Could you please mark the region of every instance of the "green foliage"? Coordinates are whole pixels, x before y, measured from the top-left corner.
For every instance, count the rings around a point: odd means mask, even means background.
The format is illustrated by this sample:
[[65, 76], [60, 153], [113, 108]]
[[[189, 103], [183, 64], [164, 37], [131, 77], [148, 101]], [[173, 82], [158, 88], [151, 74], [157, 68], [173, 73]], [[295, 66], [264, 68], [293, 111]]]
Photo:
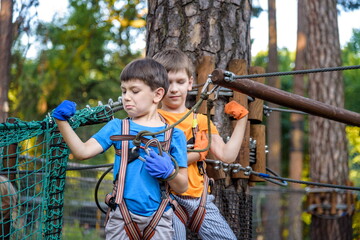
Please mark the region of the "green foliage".
[[73, 224], [65, 224], [62, 235], [63, 239], [72, 240], [99, 240], [103, 239], [98, 231], [91, 229], [86, 228], [86, 226], [80, 226], [80, 222], [75, 220]]
[[[27, 59], [22, 56], [25, 47], [18, 43], [14, 47], [14, 63], [12, 67], [13, 79], [10, 87], [11, 115], [26, 120], [42, 120], [45, 114], [53, 109], [64, 99], [69, 99], [77, 102], [78, 106], [83, 107], [87, 104], [94, 106], [100, 101], [107, 103], [109, 98], [117, 99], [121, 94], [119, 79], [120, 72], [127, 63], [140, 56], [139, 50], [134, 50], [132, 46], [135, 40], [130, 38], [144, 32], [144, 27], [138, 24], [134, 28], [131, 24], [124, 26], [113, 20], [121, 18], [124, 22], [127, 19], [138, 20], [138, 13], [135, 7], [140, 1], [117, 1], [117, 5], [113, 3], [111, 9], [120, 4], [118, 12], [110, 11], [110, 6], [113, 1], [97, 0], [69, 0], [69, 15], [63, 18], [56, 18], [50, 23], [40, 23], [36, 30], [37, 39], [41, 42], [41, 50], [37, 59]], [[135, 28], [139, 30], [134, 32]]]
[[358, 127], [353, 127], [347, 126], [346, 129], [347, 138], [349, 142], [349, 156], [350, 180], [353, 181], [355, 186], [360, 186], [360, 128]]
[[[360, 87], [360, 80], [359, 82], [360, 70], [353, 70], [343, 71], [345, 91], [345, 108], [352, 111], [360, 112], [360, 101], [359, 97]], [[343, 65], [345, 66], [360, 65], [360, 29], [353, 29], [353, 35], [351, 39], [344, 48], [342, 52], [342, 57]]]
[[[291, 129], [290, 114], [288, 113], [282, 113], [281, 115], [282, 147], [282, 163], [281, 161], [282, 170], [281, 174], [287, 174], [289, 166], [289, 153], [288, 149], [290, 149], [290, 127]], [[295, 57], [293, 53], [289, 52], [287, 48], [283, 48], [278, 51], [279, 72], [285, 72], [292, 71], [294, 66], [293, 67]], [[267, 52], [259, 52], [257, 56], [253, 59], [252, 66], [260, 66], [266, 69], [268, 64], [268, 56]], [[292, 74], [287, 76], [280, 76], [281, 86], [281, 90], [291, 92], [293, 85], [293, 78]], [[263, 103], [266, 105], [268, 103]], [[283, 106], [278, 106], [281, 108]]]

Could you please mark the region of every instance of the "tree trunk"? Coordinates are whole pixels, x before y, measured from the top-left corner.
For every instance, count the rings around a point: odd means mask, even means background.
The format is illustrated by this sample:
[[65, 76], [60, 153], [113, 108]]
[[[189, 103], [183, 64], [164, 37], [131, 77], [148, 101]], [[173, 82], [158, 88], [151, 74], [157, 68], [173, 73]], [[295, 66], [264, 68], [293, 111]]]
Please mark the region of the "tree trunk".
[[10, 79], [10, 61], [11, 57], [12, 35], [12, 23], [13, 1], [11, 0], [1, 0], [0, 21], [0, 122], [5, 122], [8, 116], [9, 109], [8, 98], [8, 94]]
[[[304, 116], [300, 114], [296, 114], [292, 113], [290, 116], [291, 126], [291, 141], [290, 156], [289, 177], [292, 179], [301, 180], [304, 154], [303, 147]], [[307, 41], [306, 22], [306, 18], [304, 10], [304, 1], [298, 1], [298, 18], [297, 43], [295, 65], [295, 70], [302, 70], [306, 68], [306, 59], [305, 54]], [[302, 232], [302, 221], [300, 217], [302, 213], [302, 196], [298, 195], [296, 191], [290, 194], [288, 207], [289, 213], [289, 240], [299, 240], [303, 239]], [[304, 75], [294, 75], [294, 86], [293, 88], [294, 94], [304, 96]], [[290, 186], [294, 190], [301, 189], [301, 185], [291, 183]]]
[[[168, 47], [174, 47], [178, 48], [187, 54], [194, 64], [196, 69], [200, 67], [204, 62], [203, 60], [211, 58], [211, 62], [215, 62], [215, 68], [227, 69], [231, 60], [242, 59], [246, 61], [247, 68], [249, 67], [251, 59], [250, 27], [251, 9], [251, 0], [245, 0], [225, 1], [221, 0], [205, 1], [204, 0], [198, 1], [193, 0], [181, 1], [148, 0], [148, 6], [147, 27], [146, 50], [146, 55], [150, 57], [156, 53]], [[215, 112], [212, 120], [219, 131], [219, 134], [225, 139], [232, 134], [232, 127], [230, 119], [224, 113], [224, 106], [230, 98], [225, 96], [221, 96], [215, 102]], [[247, 184], [247, 180], [236, 179], [232, 188], [248, 191]], [[234, 206], [234, 202], [229, 204], [221, 204], [224, 208]], [[220, 209], [224, 214], [229, 213], [229, 209]], [[201, 78], [195, 75], [195, 83]], [[216, 193], [219, 184], [217, 182], [214, 192]], [[193, 106], [193, 101], [189, 106]]]
[[[312, 181], [345, 185], [348, 181], [348, 162], [347, 147], [345, 131], [345, 125], [343, 124], [319, 117], [309, 116], [310, 135], [309, 133], [310, 156], [310, 176]], [[338, 29], [336, 1], [332, 0], [305, 0], [306, 15], [308, 18], [308, 63], [312, 68], [317, 68], [341, 66], [341, 56]], [[345, 193], [338, 193], [333, 205], [336, 211], [331, 211], [325, 207], [324, 203], [332, 203], [330, 196], [333, 194], [322, 194], [320, 204], [312, 218], [311, 229], [311, 239], [351, 239], [351, 217], [347, 217], [344, 212], [336, 208], [337, 204], [345, 204]], [[338, 71], [309, 74], [309, 97], [316, 100], [338, 107], [343, 107], [344, 103], [343, 82], [342, 72]], [[344, 214], [346, 217], [339, 217]]]
[[[281, 148], [281, 113], [274, 110], [267, 119], [267, 143], [269, 148], [269, 152], [267, 155], [267, 166], [272, 170], [280, 174]], [[265, 205], [266, 211], [265, 215], [272, 221], [265, 221], [265, 239], [281, 239], [280, 234], [281, 230], [280, 203], [280, 194], [277, 190], [271, 192], [268, 197]], [[269, 49], [268, 72], [278, 72], [278, 63], [277, 40], [276, 17], [276, 0], [268, 0], [268, 9], [269, 31]], [[280, 77], [272, 77], [268, 79], [268, 85], [276, 88], [281, 89]], [[267, 105], [272, 108], [278, 108], [279, 106], [268, 101]], [[278, 189], [276, 185], [269, 183], [273, 188]]]
[[[214, 58], [216, 68], [226, 69], [230, 60], [237, 59], [245, 59], [249, 66], [251, 57], [250, 50], [250, 31], [251, 1], [247, 0], [229, 2], [220, 0], [206, 1], [174, 1], [148, 0], [148, 7], [146, 49], [146, 55], [151, 57], [159, 51], [168, 47], [175, 47], [180, 49], [188, 55], [195, 65], [204, 56], [210, 56]], [[221, 136], [225, 138], [231, 135], [231, 124], [228, 117], [224, 117], [223, 110], [226, 99], [222, 97], [215, 103], [216, 107], [214, 119], [214, 122], [218, 129]]]

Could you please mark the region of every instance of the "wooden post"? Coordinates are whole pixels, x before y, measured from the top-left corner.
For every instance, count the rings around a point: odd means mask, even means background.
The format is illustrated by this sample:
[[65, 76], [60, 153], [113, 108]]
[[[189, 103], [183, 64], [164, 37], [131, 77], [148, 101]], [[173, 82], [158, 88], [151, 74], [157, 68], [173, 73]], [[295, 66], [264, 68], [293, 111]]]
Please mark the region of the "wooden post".
[[[249, 166], [249, 156], [250, 152], [249, 145], [250, 132], [249, 128], [249, 124], [246, 125], [247, 129], [246, 129], [241, 148], [236, 160], [235, 159], [235, 163], [238, 163], [243, 167]], [[229, 62], [229, 71], [233, 72], [238, 75], [246, 75], [247, 73], [247, 61], [242, 59], [234, 59]], [[233, 95], [232, 99], [229, 99], [229, 101], [234, 100], [239, 103], [246, 108], [248, 108], [248, 102], [247, 95], [241, 93], [236, 91], [233, 91]], [[240, 171], [236, 173], [232, 173], [232, 178], [240, 178], [247, 179], [250, 177], [245, 175], [243, 171]], [[237, 120], [232, 120], [232, 126], [234, 130], [234, 127], [237, 122]]]
[[[262, 123], [263, 119], [263, 106], [264, 102], [263, 100], [259, 98], [255, 98], [255, 100], [254, 101], [249, 103], [249, 114], [248, 118], [251, 123]], [[249, 68], [249, 74], [260, 74], [265, 73], [265, 69], [262, 67], [253, 66]], [[265, 83], [265, 78], [263, 77], [259, 78], [255, 78], [252, 80], [263, 84]]]
[[[4, 153], [3, 164], [4, 168], [8, 168], [10, 172], [11, 171], [16, 171], [17, 151], [17, 149], [18, 143], [15, 143], [8, 146], [4, 147]], [[6, 176], [10, 181], [15, 179], [16, 174], [14, 173], [12, 174], [8, 174], [8, 176]], [[10, 118], [8, 120], [7, 118], [7, 123], [14, 123], [16, 119]]]
[[[259, 172], [262, 173], [266, 173], [266, 168], [265, 137], [265, 125], [259, 124], [251, 124], [250, 127], [250, 135], [253, 140], [256, 140], [256, 163], [251, 165], [253, 171]], [[250, 181], [257, 182], [261, 182], [265, 181], [265, 180], [261, 178], [254, 175], [250, 175]]]
[[[210, 56], [202, 56], [197, 62], [196, 66], [197, 84], [200, 86], [203, 84], [205, 84], [208, 78], [208, 76], [215, 68], [215, 61], [214, 57]], [[206, 114], [207, 112], [207, 105], [205, 100], [198, 108], [197, 112], [199, 113]], [[201, 87], [199, 87], [196, 99], [197, 102], [200, 98], [201, 92]]]
[[[250, 150], [249, 146], [250, 142], [250, 123], [248, 120], [241, 148], [239, 153], [235, 162], [240, 164], [242, 167], [246, 167], [250, 165], [249, 154], [250, 156]], [[244, 172], [245, 171], [240, 171], [236, 173], [232, 173], [232, 178], [236, 178], [249, 179], [249, 176], [245, 175]], [[233, 121], [233, 127], [236, 122], [237, 121]]]
[[330, 196], [331, 205], [330, 212], [331, 215], [335, 215], [337, 212], [337, 193], [335, 191], [331, 191]]
[[[220, 168], [221, 169], [215, 169], [216, 166], [215, 165], [210, 163], [211, 164], [206, 164], [206, 171], [209, 178], [213, 178], [214, 180], [225, 179], [226, 175], [224, 171]], [[209, 150], [208, 156], [207, 154], [207, 159], [215, 159], [215, 158]]]

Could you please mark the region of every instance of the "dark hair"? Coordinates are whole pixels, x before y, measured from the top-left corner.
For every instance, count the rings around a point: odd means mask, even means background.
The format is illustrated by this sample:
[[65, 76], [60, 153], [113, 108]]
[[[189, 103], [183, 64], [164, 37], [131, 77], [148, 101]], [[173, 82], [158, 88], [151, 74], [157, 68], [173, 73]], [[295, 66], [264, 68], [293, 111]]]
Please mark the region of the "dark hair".
[[193, 75], [193, 66], [190, 60], [186, 54], [180, 50], [175, 48], [169, 48], [155, 54], [152, 59], [154, 59], [165, 67], [167, 71], [168, 72], [172, 71], [177, 72], [183, 70], [185, 70], [189, 78]]
[[168, 75], [166, 69], [161, 64], [154, 60], [150, 58], [140, 59], [134, 60], [128, 64], [126, 66], [123, 70], [120, 76], [120, 82], [124, 82], [136, 79], [141, 80], [153, 90], [160, 88], [160, 87], [165, 89], [165, 96], [169, 87]]

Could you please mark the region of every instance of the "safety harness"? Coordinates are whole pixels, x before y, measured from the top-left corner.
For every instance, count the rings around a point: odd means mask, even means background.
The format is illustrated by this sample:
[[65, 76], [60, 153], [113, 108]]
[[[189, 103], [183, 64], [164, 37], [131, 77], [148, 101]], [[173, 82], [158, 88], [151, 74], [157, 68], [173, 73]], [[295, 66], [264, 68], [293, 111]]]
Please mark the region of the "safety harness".
[[[126, 168], [129, 161], [129, 141], [134, 140], [136, 136], [129, 135], [129, 119], [122, 119], [122, 135], [117, 135], [111, 136], [111, 139], [115, 141], [122, 141], [121, 149], [116, 149], [115, 151], [117, 155], [121, 156], [121, 163], [117, 179], [114, 183], [112, 194], [107, 194], [105, 198], [105, 202], [109, 207], [106, 216], [105, 224], [107, 222], [111, 209], [115, 210], [117, 205], [124, 219], [125, 230], [130, 240], [147, 240], [152, 238], [155, 233], [155, 230], [164, 212], [166, 207], [171, 200], [169, 196], [170, 189], [168, 183], [160, 181], [160, 185], [162, 193], [162, 200], [158, 208], [149, 224], [141, 234], [141, 232], [137, 224], [132, 219], [123, 197], [124, 192]], [[157, 147], [161, 147], [163, 151], [168, 151], [170, 147], [172, 133], [173, 127], [165, 132], [165, 141], [160, 143], [162, 144]], [[152, 146], [155, 142], [142, 137], [141, 142], [147, 142], [145, 143]], [[137, 158], [136, 154], [130, 158], [133, 160]], [[130, 152], [134, 155], [134, 150]]]
[[[198, 207], [194, 212], [191, 218], [188, 223], [188, 214], [184, 208], [180, 205], [176, 208], [176, 212], [175, 213], [184, 224], [187, 225], [190, 230], [197, 233], [200, 229], [206, 213], [206, 203], [209, 185], [212, 186], [213, 182], [213, 180], [208, 178], [205, 168], [204, 164], [205, 165], [203, 161], [198, 161], [197, 164], [199, 171], [200, 174], [203, 175], [204, 179], [204, 186], [199, 205]], [[198, 126], [197, 115], [195, 112], [193, 115], [193, 121], [192, 128], [193, 138], [188, 141], [191, 143], [195, 143], [196, 134], [197, 134], [199, 130]]]

